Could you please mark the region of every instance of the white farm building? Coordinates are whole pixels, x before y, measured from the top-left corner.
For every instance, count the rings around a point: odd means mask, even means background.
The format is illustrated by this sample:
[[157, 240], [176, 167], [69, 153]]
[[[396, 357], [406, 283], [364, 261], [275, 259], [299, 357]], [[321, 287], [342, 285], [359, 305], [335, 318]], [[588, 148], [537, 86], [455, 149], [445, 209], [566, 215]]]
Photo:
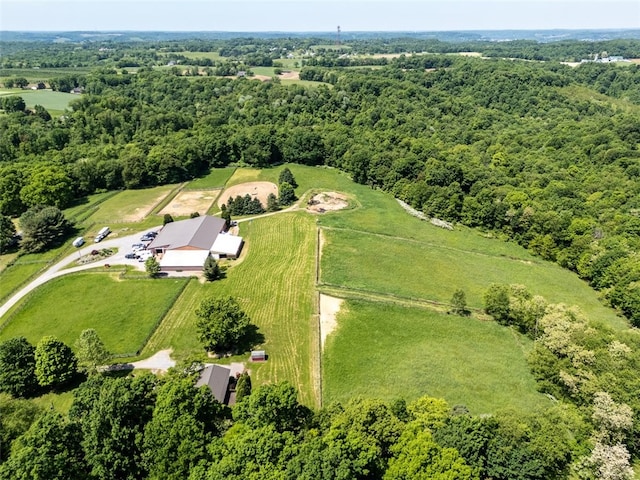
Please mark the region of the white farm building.
[[197, 271], [202, 269], [208, 255], [218, 258], [237, 258], [243, 246], [243, 238], [226, 232], [225, 221], [221, 218], [210, 216], [200, 216], [193, 218], [169, 223], [164, 226], [147, 248], [158, 256], [160, 266], [162, 271]]

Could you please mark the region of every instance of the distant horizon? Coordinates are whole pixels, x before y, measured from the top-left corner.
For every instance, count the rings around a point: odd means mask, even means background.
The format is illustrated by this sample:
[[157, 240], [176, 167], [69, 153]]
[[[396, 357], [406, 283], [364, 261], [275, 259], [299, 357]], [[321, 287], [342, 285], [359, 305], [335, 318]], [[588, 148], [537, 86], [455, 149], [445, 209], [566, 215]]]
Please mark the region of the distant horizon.
[[579, 30], [631, 30], [640, 28], [640, 2], [633, 0], [370, 0], [131, 0], [1, 0], [0, 5], [0, 31], [15, 32], [109, 32], [113, 31], [184, 32], [332, 32], [340, 25], [343, 32], [394, 32]]
[[[290, 33], [296, 34], [319, 33], [329, 33], [335, 35], [336, 29], [330, 30], [174, 30], [152, 29], [117, 29], [83, 30], [75, 29], [57, 30], [53, 29], [47, 30], [26, 30], [0, 29], [0, 33], [6, 32], [17, 33], [84, 33], [88, 34], [95, 33], [105, 34], [114, 33], [133, 33], [137, 32], [152, 33], [170, 33], [174, 34], [185, 33], [255, 33], [268, 34], [281, 33], [285, 34]], [[597, 31], [603, 32], [610, 31], [633, 31], [640, 32], [640, 27], [621, 27], [617, 28], [479, 28], [459, 29], [437, 30], [432, 29], [418, 30], [341, 30], [341, 33], [401, 33], [405, 34], [414, 33], [434, 33], [477, 32], [564, 32]]]

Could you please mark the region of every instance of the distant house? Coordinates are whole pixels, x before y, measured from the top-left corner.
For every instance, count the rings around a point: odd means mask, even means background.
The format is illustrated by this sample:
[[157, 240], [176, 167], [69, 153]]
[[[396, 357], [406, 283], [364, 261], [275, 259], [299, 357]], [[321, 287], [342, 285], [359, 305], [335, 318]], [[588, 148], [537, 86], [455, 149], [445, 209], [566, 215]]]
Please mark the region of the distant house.
[[201, 271], [208, 256], [210, 255], [217, 259], [222, 258], [238, 258], [243, 245], [243, 238], [226, 232], [225, 219], [205, 215], [189, 219], [166, 224], [147, 248], [160, 257], [159, 263], [162, 271]]
[[74, 87], [70, 92], [70, 93], [75, 94], [80, 94], [84, 93], [84, 88], [82, 87]]
[[205, 367], [200, 373], [200, 376], [195, 386], [200, 387], [206, 385], [210, 390], [215, 399], [219, 402], [227, 405], [230, 403], [231, 395], [229, 387], [231, 378], [231, 368], [222, 365], [210, 364]]

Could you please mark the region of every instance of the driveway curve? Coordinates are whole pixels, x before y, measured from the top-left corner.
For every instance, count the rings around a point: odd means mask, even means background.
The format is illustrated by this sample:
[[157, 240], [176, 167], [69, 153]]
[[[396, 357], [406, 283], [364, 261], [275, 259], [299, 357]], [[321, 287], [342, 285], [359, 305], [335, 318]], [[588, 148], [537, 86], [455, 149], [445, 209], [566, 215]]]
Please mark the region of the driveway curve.
[[[0, 307], [0, 319], [16, 304], [25, 296], [39, 286], [53, 279], [63, 275], [93, 268], [106, 264], [121, 265], [130, 265], [134, 266], [138, 269], [143, 270], [145, 265], [136, 259], [126, 259], [125, 254], [131, 252], [132, 244], [140, 242], [140, 236], [144, 233], [152, 230], [156, 231], [162, 228], [158, 226], [153, 228], [144, 230], [140, 232], [122, 237], [108, 238], [98, 244], [92, 243], [87, 244], [53, 265], [13, 295], [5, 302]], [[111, 256], [100, 261], [95, 262], [70, 268], [64, 268], [82, 256], [87, 255], [93, 250], [100, 248], [117, 248], [118, 252]]]

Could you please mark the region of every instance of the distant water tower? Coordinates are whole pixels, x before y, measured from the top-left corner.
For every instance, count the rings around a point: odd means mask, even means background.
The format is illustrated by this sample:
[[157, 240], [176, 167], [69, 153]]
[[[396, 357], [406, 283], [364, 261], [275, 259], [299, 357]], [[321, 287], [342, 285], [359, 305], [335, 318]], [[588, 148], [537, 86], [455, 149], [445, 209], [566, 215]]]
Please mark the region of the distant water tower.
[[339, 26], [337, 26], [337, 45], [341, 45], [341, 40], [340, 36], [341, 32], [341, 27]]

